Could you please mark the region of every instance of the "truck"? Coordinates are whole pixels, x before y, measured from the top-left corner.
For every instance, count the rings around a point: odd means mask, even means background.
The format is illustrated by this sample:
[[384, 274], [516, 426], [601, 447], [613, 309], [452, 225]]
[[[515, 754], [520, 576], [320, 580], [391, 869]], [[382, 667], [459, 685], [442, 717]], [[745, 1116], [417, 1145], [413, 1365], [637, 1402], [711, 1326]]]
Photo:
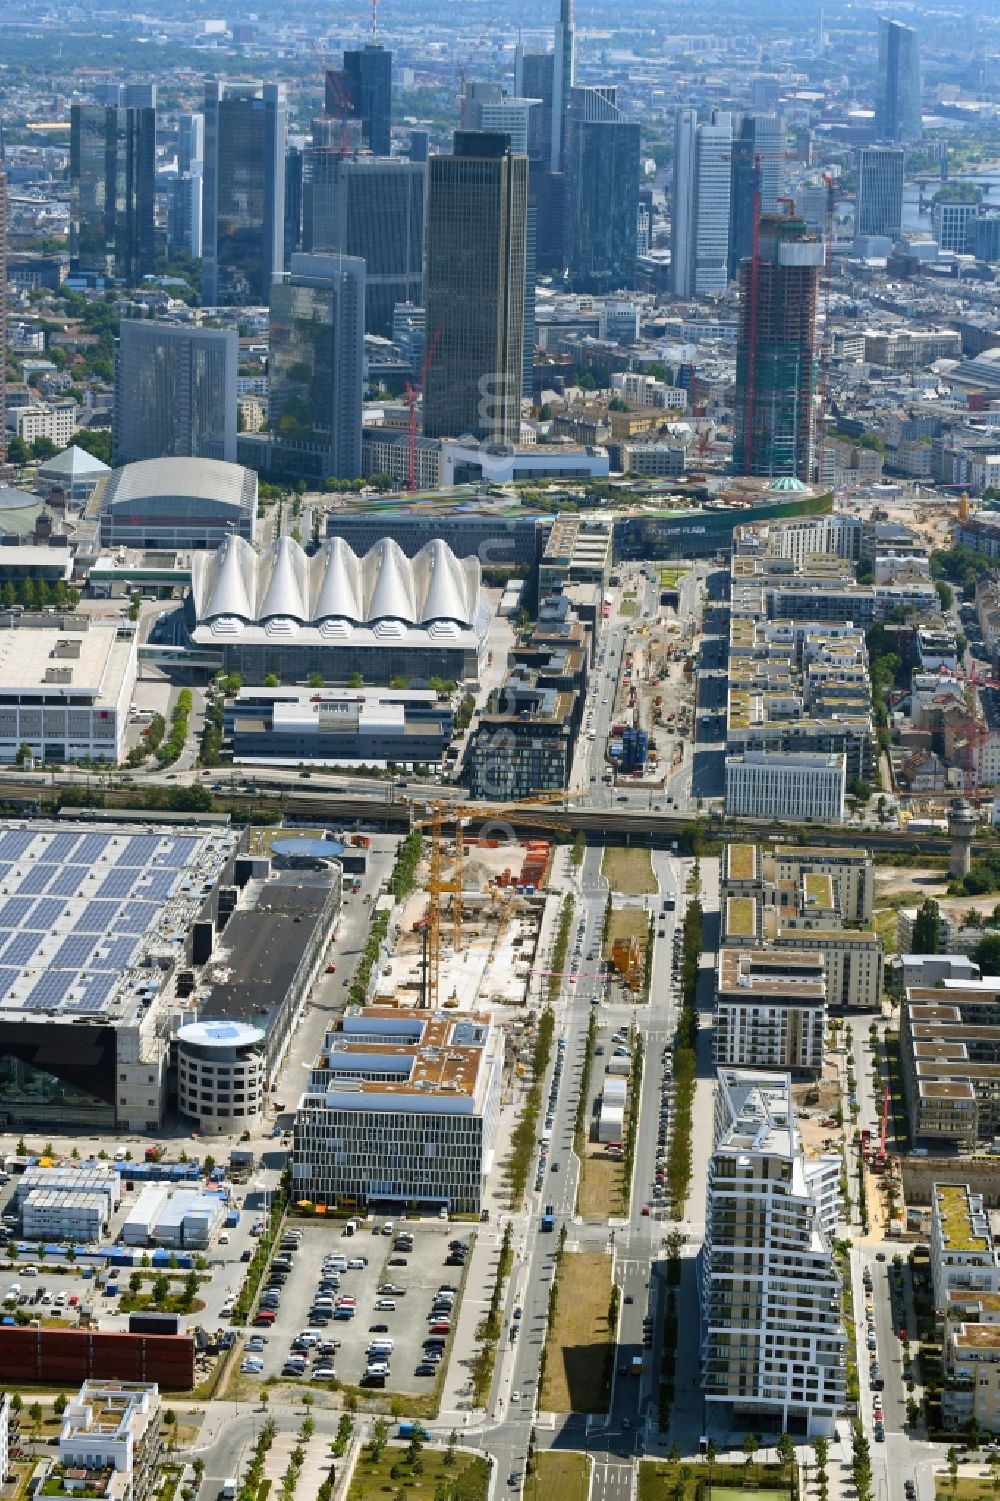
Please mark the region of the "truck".
[[416, 1438], [425, 1442], [429, 1440], [429, 1432], [419, 1423], [406, 1421], [399, 1424], [398, 1435], [399, 1439], [409, 1439]]
[[555, 1219], [554, 1206], [547, 1203], [541, 1218], [541, 1230], [544, 1232], [552, 1232], [555, 1228]]
[[236, 1477], [231, 1477], [224, 1480], [222, 1487], [219, 1494], [223, 1501], [230, 1501], [230, 1498], [236, 1498], [238, 1494], [238, 1482]]
[[631, 1373], [634, 1377], [641, 1378], [643, 1367], [643, 1360], [641, 1356], [637, 1355], [632, 1357], [630, 1364], [630, 1369]]

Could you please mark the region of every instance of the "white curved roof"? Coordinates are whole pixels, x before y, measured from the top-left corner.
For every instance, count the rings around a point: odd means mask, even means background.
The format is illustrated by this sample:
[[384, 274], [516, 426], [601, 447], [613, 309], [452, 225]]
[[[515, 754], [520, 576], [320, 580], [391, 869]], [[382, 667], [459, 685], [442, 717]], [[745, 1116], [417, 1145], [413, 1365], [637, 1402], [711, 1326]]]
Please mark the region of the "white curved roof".
[[241, 622], [249, 627], [268, 622], [307, 627], [324, 625], [324, 634], [340, 634], [336, 622], [362, 627], [378, 625], [384, 634], [396, 626], [434, 628], [449, 624], [466, 629], [475, 627], [481, 611], [479, 562], [475, 558], [458, 559], [442, 540], [431, 541], [410, 560], [392, 538], [384, 538], [360, 559], [342, 539], [329, 540], [312, 558], [290, 537], [282, 537], [261, 552], [235, 533], [214, 552], [195, 552], [192, 559], [192, 594], [197, 620], [223, 634]]

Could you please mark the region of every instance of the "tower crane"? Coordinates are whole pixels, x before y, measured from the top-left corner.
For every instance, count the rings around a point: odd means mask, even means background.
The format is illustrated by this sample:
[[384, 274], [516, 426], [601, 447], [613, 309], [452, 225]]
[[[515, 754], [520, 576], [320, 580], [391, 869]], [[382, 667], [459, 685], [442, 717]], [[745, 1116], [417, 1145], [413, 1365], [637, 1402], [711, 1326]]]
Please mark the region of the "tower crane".
[[[429, 830], [430, 838], [427, 912], [417, 926], [425, 938], [424, 981], [421, 1005], [435, 1011], [439, 1004], [442, 910], [442, 896], [452, 894], [452, 940], [455, 953], [461, 948], [463, 908], [462, 900], [464, 851], [462, 825], [464, 820], [485, 815], [490, 819], [521, 808], [563, 801], [577, 795], [582, 789], [556, 790], [498, 804], [461, 804], [446, 800], [407, 799], [411, 812], [411, 828]], [[443, 858], [444, 828], [446, 822], [455, 826], [455, 862], [451, 875], [445, 879]]]

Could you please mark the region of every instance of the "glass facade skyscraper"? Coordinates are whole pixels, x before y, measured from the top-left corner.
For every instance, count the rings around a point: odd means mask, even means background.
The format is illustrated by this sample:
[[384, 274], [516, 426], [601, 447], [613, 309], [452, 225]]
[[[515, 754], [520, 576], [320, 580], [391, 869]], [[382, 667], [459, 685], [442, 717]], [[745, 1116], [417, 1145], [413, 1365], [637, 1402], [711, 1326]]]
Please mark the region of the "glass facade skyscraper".
[[640, 126], [629, 120], [618, 107], [615, 87], [572, 88], [566, 131], [566, 260], [573, 289], [595, 293], [634, 288], [636, 283], [640, 153]]
[[922, 133], [921, 87], [919, 36], [914, 27], [882, 16], [878, 23], [878, 64], [875, 105], [875, 133], [877, 142], [910, 143], [920, 140]]
[[345, 155], [338, 149], [315, 144], [305, 151], [303, 193], [303, 250], [337, 252], [362, 258], [366, 264], [365, 303], [365, 332], [387, 338], [392, 337], [393, 309], [398, 304], [423, 302], [423, 253], [426, 164], [397, 158]]
[[426, 437], [474, 435], [494, 443], [519, 442], [523, 357], [528, 187], [528, 158], [511, 152], [508, 136], [488, 132], [456, 131], [452, 155], [433, 155], [429, 162], [425, 296], [427, 348], [437, 343], [425, 380], [423, 422]]
[[137, 85], [117, 90], [121, 103], [72, 105], [71, 113], [70, 164], [70, 272], [99, 281], [110, 280], [133, 286], [155, 269], [155, 86]]
[[858, 186], [855, 222], [855, 236], [860, 239], [870, 236], [887, 237], [895, 241], [900, 235], [901, 227], [905, 154], [901, 147], [863, 147], [858, 154]]
[[329, 69], [327, 73], [325, 93], [327, 114], [336, 117], [361, 119], [364, 143], [375, 156], [389, 157], [391, 150], [391, 87], [392, 53], [377, 43], [367, 43], [362, 49], [345, 51], [342, 70]]
[[115, 465], [163, 457], [197, 457], [236, 462], [236, 411], [239, 344], [236, 329], [203, 329], [143, 320], [122, 320], [116, 354], [113, 448]]
[[361, 428], [364, 352], [365, 263], [354, 256], [300, 253], [293, 254], [290, 272], [272, 287], [270, 306], [269, 411], [271, 441], [270, 468], [274, 473], [315, 480], [357, 477], [361, 471]]
[[283, 270], [285, 193], [285, 97], [283, 85], [208, 80], [205, 89], [205, 158], [203, 204], [203, 272], [202, 299], [205, 306], [232, 304], [267, 304], [272, 283]]
[[730, 279], [736, 277], [740, 261], [752, 252], [755, 167], [759, 157], [760, 177], [760, 214], [772, 215], [778, 212], [778, 201], [783, 191], [784, 171], [783, 126], [778, 116], [773, 114], [748, 114], [743, 117], [732, 144], [729, 273]]

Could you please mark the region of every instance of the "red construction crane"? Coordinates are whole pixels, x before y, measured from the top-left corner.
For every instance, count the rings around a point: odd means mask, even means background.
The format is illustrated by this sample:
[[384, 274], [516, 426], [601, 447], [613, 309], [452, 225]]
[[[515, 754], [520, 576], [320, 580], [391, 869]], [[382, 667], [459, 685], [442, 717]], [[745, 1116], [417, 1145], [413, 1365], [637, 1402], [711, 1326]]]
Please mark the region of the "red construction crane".
[[416, 408], [418, 398], [422, 395], [428, 370], [433, 358], [443, 331], [444, 324], [443, 319], [437, 326], [430, 341], [427, 345], [416, 387], [406, 381], [405, 401], [408, 409], [407, 480], [407, 489], [409, 493], [415, 493], [417, 486], [417, 429]]

